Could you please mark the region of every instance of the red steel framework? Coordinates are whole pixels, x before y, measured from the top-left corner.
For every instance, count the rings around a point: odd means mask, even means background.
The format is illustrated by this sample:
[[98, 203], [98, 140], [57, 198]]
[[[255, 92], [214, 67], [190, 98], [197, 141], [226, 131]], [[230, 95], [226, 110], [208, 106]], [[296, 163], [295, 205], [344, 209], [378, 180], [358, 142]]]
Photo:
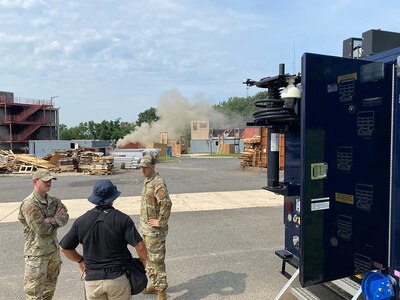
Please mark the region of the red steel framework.
[[[58, 130], [58, 109], [54, 109], [53, 102], [52, 100], [37, 100], [17, 98], [13, 97], [12, 92], [7, 95], [0, 95], [0, 108], [2, 108], [4, 113], [0, 118], [0, 126], [7, 126], [9, 130], [3, 130], [0, 138], [0, 142], [8, 144], [10, 149], [13, 149], [13, 144], [17, 143], [27, 145], [29, 141], [42, 126], [56, 126], [56, 133]], [[49, 135], [45, 139], [57, 139], [56, 134], [52, 134], [53, 130], [49, 130]]]

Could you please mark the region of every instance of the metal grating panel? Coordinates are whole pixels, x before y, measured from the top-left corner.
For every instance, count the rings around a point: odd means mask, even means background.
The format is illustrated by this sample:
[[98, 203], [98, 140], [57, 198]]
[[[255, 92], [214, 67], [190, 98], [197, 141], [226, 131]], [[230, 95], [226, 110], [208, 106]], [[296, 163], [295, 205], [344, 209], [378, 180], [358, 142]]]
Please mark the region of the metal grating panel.
[[357, 118], [358, 136], [371, 136], [373, 132], [375, 125], [374, 112], [372, 111], [363, 111], [365, 112], [360, 112], [357, 114]]
[[355, 253], [354, 258], [354, 264], [355, 274], [362, 274], [367, 272], [371, 270], [372, 264], [371, 258], [366, 256], [359, 253]]
[[371, 207], [373, 203], [373, 186], [371, 185], [361, 184], [357, 184], [356, 187], [356, 207], [362, 210], [366, 211], [370, 211]]
[[351, 147], [338, 147], [337, 150], [337, 169], [343, 171], [351, 171], [351, 168], [353, 164], [353, 148]]
[[337, 217], [337, 229], [338, 227], [337, 233], [338, 237], [343, 239], [346, 240], [350, 240], [353, 233], [353, 222], [352, 217], [344, 215], [339, 214]]
[[340, 102], [345, 102], [352, 101], [355, 91], [355, 82], [352, 78], [352, 80], [345, 80], [340, 82], [339, 85]]

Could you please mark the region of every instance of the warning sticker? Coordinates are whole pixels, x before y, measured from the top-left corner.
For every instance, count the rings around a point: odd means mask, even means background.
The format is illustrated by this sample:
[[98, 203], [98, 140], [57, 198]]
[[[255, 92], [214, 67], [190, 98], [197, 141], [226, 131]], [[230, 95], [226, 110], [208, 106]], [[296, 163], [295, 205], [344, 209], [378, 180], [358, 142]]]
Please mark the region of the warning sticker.
[[317, 198], [311, 199], [311, 211], [313, 211], [324, 210], [329, 209], [330, 205], [329, 199], [331, 198], [327, 197], [324, 197], [322, 198]]
[[357, 80], [357, 73], [350, 73], [348, 74], [342, 75], [337, 77], [337, 82], [339, 83], [343, 81], [352, 80]]
[[273, 152], [278, 152], [279, 150], [279, 137], [280, 139], [279, 133], [271, 133], [271, 141], [270, 150]]
[[338, 202], [354, 205], [354, 196], [349, 194], [337, 193], [335, 193], [335, 200]]
[[330, 205], [329, 201], [325, 201], [323, 202], [317, 202], [311, 203], [311, 211], [316, 211], [329, 209], [329, 203]]

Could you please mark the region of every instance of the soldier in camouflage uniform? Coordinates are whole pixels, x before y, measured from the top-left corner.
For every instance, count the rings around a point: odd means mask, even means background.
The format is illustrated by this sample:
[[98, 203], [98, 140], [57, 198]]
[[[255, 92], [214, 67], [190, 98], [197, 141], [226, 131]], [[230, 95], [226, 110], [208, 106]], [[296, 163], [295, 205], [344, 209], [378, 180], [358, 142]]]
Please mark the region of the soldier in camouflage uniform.
[[33, 175], [34, 190], [28, 197], [24, 199], [20, 207], [18, 219], [23, 225], [25, 239], [24, 254], [25, 262], [24, 289], [27, 299], [47, 300], [52, 298], [54, 294], [57, 281], [61, 266], [61, 262], [58, 244], [57, 233], [57, 228], [67, 224], [69, 217], [66, 207], [61, 202], [58, 198], [52, 196], [47, 193], [51, 189], [52, 179], [57, 180], [48, 170], [42, 169], [38, 169]]
[[155, 158], [149, 155], [145, 155], [139, 164], [143, 177], [145, 177], [141, 197], [141, 210], [139, 227], [139, 231], [145, 242], [148, 252], [148, 260], [147, 267], [151, 285], [145, 289], [144, 293], [148, 294], [152, 293], [157, 294], [157, 300], [167, 300], [166, 288], [168, 287], [166, 270], [165, 266], [166, 238], [168, 231], [168, 220], [170, 216], [171, 208], [172, 204], [168, 193], [165, 181], [159, 174], [155, 172]]

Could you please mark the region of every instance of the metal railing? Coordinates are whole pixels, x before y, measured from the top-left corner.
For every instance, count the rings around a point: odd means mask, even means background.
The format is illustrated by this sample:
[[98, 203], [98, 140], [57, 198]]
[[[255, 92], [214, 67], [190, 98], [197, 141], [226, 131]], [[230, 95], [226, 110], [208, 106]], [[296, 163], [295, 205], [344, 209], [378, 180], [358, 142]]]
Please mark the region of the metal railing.
[[11, 103], [25, 104], [42, 105], [49, 106], [53, 106], [53, 101], [48, 99], [44, 99], [38, 100], [39, 99], [34, 99], [19, 97], [14, 97], [13, 101], [9, 101], [7, 97], [5, 96], [0, 96], [0, 104], [8, 103], [13, 104]]

